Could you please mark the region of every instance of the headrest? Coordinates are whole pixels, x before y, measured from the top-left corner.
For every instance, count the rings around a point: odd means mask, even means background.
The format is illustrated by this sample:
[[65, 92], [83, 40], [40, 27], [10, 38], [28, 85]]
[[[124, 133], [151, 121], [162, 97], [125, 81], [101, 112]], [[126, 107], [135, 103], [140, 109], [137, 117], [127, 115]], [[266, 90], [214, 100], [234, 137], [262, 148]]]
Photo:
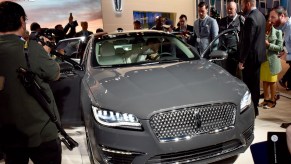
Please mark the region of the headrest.
[[116, 48], [115, 52], [116, 50], [116, 54], [121, 55], [125, 54], [126, 51], [122, 48], [120, 47], [121, 48]]
[[113, 44], [109, 42], [104, 42], [101, 46], [100, 51], [100, 55], [103, 56], [114, 56], [115, 54], [115, 50]]

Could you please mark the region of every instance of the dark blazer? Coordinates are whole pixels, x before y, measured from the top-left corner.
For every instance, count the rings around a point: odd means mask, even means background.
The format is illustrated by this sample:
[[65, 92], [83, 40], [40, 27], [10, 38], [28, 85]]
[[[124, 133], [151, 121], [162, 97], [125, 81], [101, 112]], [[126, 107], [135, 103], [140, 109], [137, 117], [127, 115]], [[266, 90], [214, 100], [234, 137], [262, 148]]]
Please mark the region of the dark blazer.
[[263, 62], [266, 61], [266, 55], [265, 34], [265, 27], [266, 23], [265, 18], [261, 12], [257, 9], [253, 9], [248, 16], [245, 21], [244, 27], [242, 31], [241, 41], [240, 46], [240, 51], [239, 62], [243, 63], [246, 68], [249, 66], [255, 65], [259, 65]]

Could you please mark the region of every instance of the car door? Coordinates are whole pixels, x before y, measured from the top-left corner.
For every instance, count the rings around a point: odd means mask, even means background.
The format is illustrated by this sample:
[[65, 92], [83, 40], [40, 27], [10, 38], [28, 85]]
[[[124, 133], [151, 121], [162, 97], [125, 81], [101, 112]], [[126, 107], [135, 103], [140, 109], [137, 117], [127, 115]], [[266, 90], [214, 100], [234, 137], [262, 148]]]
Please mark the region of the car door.
[[[83, 44], [82, 38], [74, 38], [66, 39], [59, 41], [56, 47], [56, 52], [52, 54], [54, 54], [57, 56], [55, 60], [59, 62], [61, 70], [61, 76], [59, 80], [54, 82], [50, 83], [60, 115], [62, 124], [70, 126], [71, 125], [80, 125], [84, 122], [82, 122], [80, 105], [80, 87], [82, 78], [84, 73], [83, 68], [80, 64], [83, 52], [82, 48]], [[63, 53], [62, 55], [57, 52]]]
[[[211, 54], [212, 54], [216, 53], [217, 55], [217, 51], [224, 52], [226, 52], [228, 55], [230, 51], [234, 51], [234, 49], [238, 50], [237, 48], [239, 40], [238, 33], [236, 29], [229, 29], [219, 33], [219, 35], [214, 38], [214, 39], [209, 45], [206, 49], [201, 55], [201, 57], [209, 59], [211, 59]], [[227, 58], [219, 58], [221, 59], [211, 60], [215, 63], [219, 65], [224, 68], [225, 68], [225, 62]], [[231, 43], [227, 42], [227, 38], [228, 40], [231, 37], [235, 40]], [[214, 52], [215, 50], [216, 52]], [[232, 44], [234, 45], [231, 45]]]

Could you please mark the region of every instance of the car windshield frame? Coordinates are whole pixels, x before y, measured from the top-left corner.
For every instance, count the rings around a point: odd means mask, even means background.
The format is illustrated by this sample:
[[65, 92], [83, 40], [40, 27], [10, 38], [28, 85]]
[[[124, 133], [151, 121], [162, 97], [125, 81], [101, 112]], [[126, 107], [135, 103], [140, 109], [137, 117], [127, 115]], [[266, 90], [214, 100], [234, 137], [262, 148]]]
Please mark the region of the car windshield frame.
[[[108, 34], [93, 38], [94, 39], [92, 47], [91, 61], [92, 67], [123, 67], [136, 65], [159, 64], [165, 63], [185, 61], [194, 60], [199, 60], [200, 56], [192, 47], [184, 42], [179, 38], [171, 34], [156, 32], [146, 32], [142, 33], [138, 32], [134, 32], [130, 33], [126, 33]], [[153, 53], [154, 46], [152, 46], [154, 43], [159, 45], [157, 52]], [[156, 60], [153, 54], [159, 54]], [[151, 59], [147, 59], [149, 55], [153, 55]], [[140, 56], [144, 58], [140, 60]]]

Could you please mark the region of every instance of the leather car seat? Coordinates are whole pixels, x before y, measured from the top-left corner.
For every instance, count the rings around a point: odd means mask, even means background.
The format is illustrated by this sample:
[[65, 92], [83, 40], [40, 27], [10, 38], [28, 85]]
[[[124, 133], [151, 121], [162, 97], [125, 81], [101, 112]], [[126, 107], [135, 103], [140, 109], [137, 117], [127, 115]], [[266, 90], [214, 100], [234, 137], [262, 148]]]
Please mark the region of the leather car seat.
[[101, 45], [100, 49], [99, 60], [98, 60], [100, 65], [111, 65], [120, 64], [124, 64], [123, 59], [121, 56], [117, 55], [116, 54], [114, 47], [115, 46], [111, 43], [109, 42], [105, 42]]

